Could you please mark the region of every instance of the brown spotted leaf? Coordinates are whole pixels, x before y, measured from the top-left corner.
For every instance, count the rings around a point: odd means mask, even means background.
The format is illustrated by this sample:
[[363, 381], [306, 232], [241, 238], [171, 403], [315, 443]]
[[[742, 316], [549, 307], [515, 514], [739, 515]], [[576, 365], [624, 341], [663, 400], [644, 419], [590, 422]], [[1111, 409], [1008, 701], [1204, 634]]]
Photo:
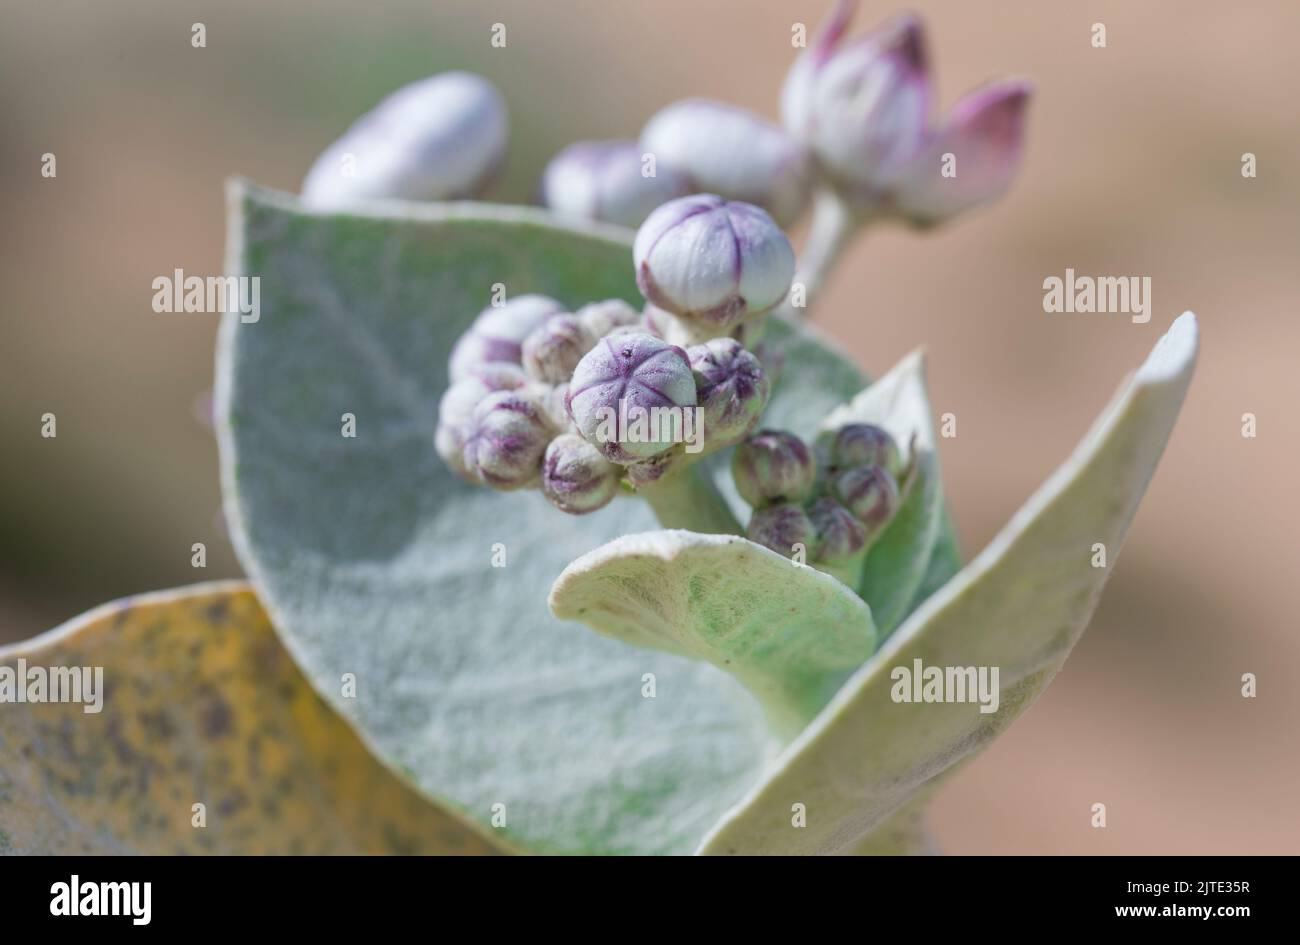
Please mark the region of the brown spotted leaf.
[[[95, 702], [14, 702], [0, 701], [0, 854], [174, 854], [178, 853], [265, 854], [493, 853], [490, 842], [418, 794], [370, 755], [354, 731], [317, 696], [277, 639], [253, 592], [241, 583], [220, 583], [158, 593], [105, 605], [37, 638], [0, 649], [0, 686], [16, 684], [18, 669], [51, 679], [53, 667], [92, 667], [103, 668], [100, 712], [86, 712]], [[194, 827], [196, 804], [203, 804], [206, 826]]]

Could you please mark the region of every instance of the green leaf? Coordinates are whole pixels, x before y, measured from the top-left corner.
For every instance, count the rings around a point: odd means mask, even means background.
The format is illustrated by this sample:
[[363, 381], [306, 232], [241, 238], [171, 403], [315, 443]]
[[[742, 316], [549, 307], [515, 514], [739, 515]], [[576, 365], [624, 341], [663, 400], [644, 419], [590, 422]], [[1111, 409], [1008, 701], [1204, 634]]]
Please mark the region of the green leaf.
[[433, 854], [493, 852], [495, 846], [435, 806], [378, 762], [344, 721], [317, 696], [277, 640], [255, 596], [245, 585], [229, 582], [151, 594], [105, 605], [37, 638], [0, 649], [0, 667], [34, 685], [38, 678], [54, 679], [52, 669], [91, 668], [79, 702], [6, 701], [0, 708], [0, 853], [31, 854]]
[[853, 670], [859, 668], [875, 649], [875, 632], [869, 608], [844, 584], [809, 566], [800, 565], [744, 538], [670, 530], [622, 537], [577, 559], [559, 576], [550, 594], [550, 608], [558, 618], [581, 621], [599, 632], [628, 643], [706, 660], [734, 675], [764, 704], [777, 730], [793, 737], [821, 708]]
[[[505, 818], [498, 834], [520, 848], [554, 852], [690, 852], [719, 814], [756, 782], [771, 738], [760, 707], [730, 676], [697, 660], [632, 648], [551, 616], [545, 602], [552, 582], [570, 561], [620, 535], [651, 530], [656, 524], [642, 501], [623, 498], [592, 516], [568, 517], [533, 492], [507, 494], [472, 486], [451, 474], [432, 449], [435, 416], [452, 344], [502, 282], [510, 295], [539, 291], [573, 306], [609, 296], [637, 301], [628, 231], [563, 227], [539, 210], [481, 205], [393, 205], [388, 216], [318, 215], [302, 210], [292, 197], [236, 187], [232, 194], [231, 273], [260, 277], [261, 318], [247, 324], [227, 315], [219, 345], [218, 409], [227, 515], [239, 554], [287, 645], [322, 695], [353, 720], [373, 750], [424, 788], [485, 825]], [[347, 671], [357, 676], [357, 698], [340, 699], [336, 681]], [[341, 414], [355, 414], [357, 437], [340, 437]], [[641, 696], [645, 673], [655, 674], [658, 698]]]
[[924, 579], [943, 520], [942, 486], [925, 377], [924, 355], [917, 350], [847, 403], [831, 412], [821, 424], [821, 430], [831, 430], [850, 423], [869, 423], [886, 429], [898, 443], [906, 462], [916, 461], [916, 480], [901, 507], [882, 535], [870, 546], [857, 590], [870, 605], [880, 634], [886, 637], [905, 616]]
[[[702, 845], [701, 853], [827, 853], [872, 846], [872, 832], [949, 770], [984, 747], [1033, 701], [1058, 671], [1089, 620], [1137, 506], [1168, 439], [1191, 378], [1198, 344], [1195, 319], [1189, 312], [1180, 317], [1065, 464], [1035, 494], [985, 550], [914, 613], [784, 753], [767, 779], [724, 818]], [[989, 715], [970, 702], [894, 702], [892, 671], [920, 659], [926, 667], [998, 666], [1001, 686], [999, 709]], [[806, 804], [806, 827], [791, 828], [791, 804]], [[1092, 567], [1095, 543], [1106, 545], [1108, 568]]]

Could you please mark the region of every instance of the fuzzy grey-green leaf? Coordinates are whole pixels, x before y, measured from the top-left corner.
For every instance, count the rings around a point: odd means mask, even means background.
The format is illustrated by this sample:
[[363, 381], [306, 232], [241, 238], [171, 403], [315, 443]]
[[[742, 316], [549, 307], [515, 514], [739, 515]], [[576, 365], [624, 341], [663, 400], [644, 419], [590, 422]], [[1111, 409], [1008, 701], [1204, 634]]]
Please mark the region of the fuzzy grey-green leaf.
[[876, 638], [870, 610], [849, 588], [814, 568], [797, 564], [745, 538], [666, 530], [622, 537], [577, 559], [559, 576], [550, 594], [551, 610], [558, 618], [583, 621], [597, 631], [633, 645], [666, 650], [714, 663], [740, 680], [766, 706], [777, 730], [791, 737], [817, 713], [848, 675], [863, 663], [875, 648]]
[[[1110, 569], [1092, 566], [1093, 544], [1105, 543], [1112, 568], [1129, 524], [1171, 432], [1192, 375], [1198, 343], [1194, 315], [1182, 315], [1069, 458], [1029, 500], [988, 547], [913, 614], [784, 753], [764, 782], [726, 816], [701, 847], [701, 853], [829, 853], [874, 848], [871, 833], [958, 763], [982, 749], [1037, 697], [1058, 671], [1089, 620]], [[903, 702], [892, 699], [895, 668], [912, 666], [917, 658], [930, 667], [999, 667], [1001, 705], [991, 714], [972, 702]], [[806, 805], [806, 827], [791, 829], [788, 811], [794, 802]]]

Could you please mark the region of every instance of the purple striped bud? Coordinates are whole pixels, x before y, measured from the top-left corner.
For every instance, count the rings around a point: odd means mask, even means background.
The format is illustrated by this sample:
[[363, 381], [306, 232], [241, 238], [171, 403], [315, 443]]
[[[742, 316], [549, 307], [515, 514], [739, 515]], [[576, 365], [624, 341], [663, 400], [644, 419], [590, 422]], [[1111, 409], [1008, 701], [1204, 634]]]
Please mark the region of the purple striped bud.
[[790, 132], [809, 142], [820, 165], [840, 187], [867, 204], [879, 200], [898, 171], [917, 152], [926, 134], [931, 91], [924, 51], [924, 38], [920, 22], [913, 16], [899, 17], [878, 30], [849, 43], [840, 42], [855, 8], [853, 3], [839, 4], [826, 31], [798, 60], [783, 89], [783, 117]]
[[544, 383], [555, 384], [566, 382], [581, 359], [595, 343], [596, 339], [579, 319], [572, 315], [562, 314], [549, 318], [531, 332], [523, 342], [521, 350], [524, 370], [531, 377]]
[[791, 503], [778, 503], [760, 508], [754, 511], [747, 529], [747, 538], [786, 557], [795, 557], [801, 550], [805, 561], [816, 554], [818, 537], [814, 524], [801, 506]]
[[832, 493], [866, 528], [868, 537], [873, 537], [892, 519], [900, 504], [900, 492], [896, 479], [880, 465], [866, 465], [845, 470], [836, 475], [831, 484]]
[[802, 502], [811, 495], [815, 481], [816, 467], [812, 452], [800, 438], [784, 431], [762, 430], [749, 438], [736, 449], [732, 461], [732, 473], [737, 489], [746, 502], [756, 508], [772, 502]]
[[541, 187], [541, 201], [559, 214], [578, 218], [604, 221], [628, 227], [637, 227], [656, 208], [667, 201], [688, 194], [691, 189], [686, 178], [671, 167], [655, 161], [652, 166], [644, 161], [643, 148], [633, 140], [579, 142], [569, 146], [554, 157], [545, 169]]
[[640, 228], [633, 247], [638, 286], [649, 302], [678, 316], [725, 329], [750, 316], [770, 310], [785, 298], [794, 276], [795, 256], [788, 239], [766, 212], [748, 203], [729, 203], [716, 195], [702, 194], [673, 201], [657, 209]]
[[[964, 97], [955, 107], [946, 125], [936, 133], [902, 171], [894, 185], [896, 211], [919, 225], [934, 225], [965, 209], [1001, 196], [1009, 187], [1018, 171], [1024, 138], [1025, 114], [1032, 89], [1024, 80], [1009, 79], [994, 83]], [[951, 155], [951, 173], [945, 175], [945, 155]]]
[[610, 299], [588, 304], [577, 310], [576, 315], [593, 338], [598, 340], [617, 328], [635, 326], [640, 322], [641, 316], [631, 305], [620, 299]]
[[343, 207], [374, 199], [440, 200], [474, 195], [491, 179], [503, 160], [509, 133], [504, 99], [494, 86], [481, 76], [463, 72], [446, 72], [408, 85], [391, 94], [353, 124], [343, 136], [328, 147], [314, 163], [303, 184], [303, 201], [317, 207]]
[[435, 449], [443, 460], [458, 474], [471, 479], [475, 478], [464, 465], [463, 449], [474, 410], [483, 399], [495, 391], [520, 389], [527, 383], [521, 368], [505, 363], [490, 363], [475, 366], [462, 378], [447, 389], [440, 400], [437, 429], [435, 435]]
[[832, 433], [824, 435], [828, 445], [828, 462], [834, 470], [841, 470], [860, 466], [881, 465], [892, 476], [897, 476], [901, 471], [902, 465], [899, 449], [892, 436], [881, 427], [863, 423], [846, 424]]
[[658, 455], [685, 438], [686, 410], [694, 411], [697, 391], [686, 352], [649, 334], [628, 332], [605, 337], [580, 361], [569, 384], [568, 411], [580, 432], [610, 460], [624, 464]]
[[480, 364], [502, 362], [521, 365], [522, 343], [532, 332], [550, 318], [565, 311], [558, 301], [536, 294], [528, 294], [512, 298], [499, 306], [490, 306], [478, 315], [469, 329], [458, 340], [451, 353], [449, 368], [450, 377], [453, 382], [466, 375], [470, 369]]
[[767, 403], [770, 392], [770, 385], [759, 360], [736, 341], [729, 338], [717, 338], [702, 344], [691, 347], [687, 352], [695, 378], [698, 403], [701, 409], [704, 437], [710, 450], [726, 446], [747, 434], [759, 418]]
[[692, 99], [668, 105], [649, 120], [641, 136], [641, 148], [655, 156], [660, 167], [671, 166], [688, 175], [695, 191], [707, 191], [762, 207], [783, 227], [795, 223], [807, 206], [811, 176], [805, 149], [776, 125], [742, 108], [703, 99]]
[[464, 449], [464, 466], [481, 481], [497, 489], [512, 490], [535, 485], [539, 478], [544, 451], [556, 432], [542, 402], [543, 390], [528, 388], [491, 393], [476, 407], [467, 430]]
[[620, 469], [606, 460], [594, 446], [577, 434], [563, 434], [552, 440], [545, 450], [542, 466], [542, 492], [549, 501], [558, 508], [571, 514], [585, 514], [596, 510], [611, 502], [617, 491], [621, 473]]
[[838, 562], [850, 557], [866, 547], [868, 537], [867, 530], [849, 510], [832, 498], [824, 497], [814, 502], [807, 512], [818, 536], [818, 546], [815, 561], [829, 563]]

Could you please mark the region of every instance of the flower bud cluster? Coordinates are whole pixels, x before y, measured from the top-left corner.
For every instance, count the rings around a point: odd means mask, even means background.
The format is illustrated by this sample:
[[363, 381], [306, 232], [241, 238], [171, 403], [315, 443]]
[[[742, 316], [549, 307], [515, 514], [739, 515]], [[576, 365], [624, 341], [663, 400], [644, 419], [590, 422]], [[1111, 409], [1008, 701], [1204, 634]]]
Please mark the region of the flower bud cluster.
[[815, 452], [800, 438], [784, 431], [762, 430], [745, 440], [733, 454], [732, 473], [738, 492], [754, 509], [747, 531], [748, 538], [780, 554], [830, 566], [845, 562], [864, 551], [886, 528], [902, 503], [898, 477], [909, 475], [901, 467], [898, 446], [885, 430], [869, 424], [850, 424], [822, 436]]
[[502, 490], [539, 488], [553, 505], [574, 515], [594, 511], [611, 501], [623, 480], [632, 488], [647, 486], [687, 465], [694, 455], [728, 446], [744, 437], [757, 421], [768, 400], [771, 385], [758, 359], [733, 339], [719, 338], [683, 349], [646, 330], [642, 315], [621, 299], [594, 302], [571, 313], [553, 299], [528, 294], [481, 313], [452, 350], [449, 372], [453, 382], [441, 399], [435, 445], [444, 462], [465, 478]]

